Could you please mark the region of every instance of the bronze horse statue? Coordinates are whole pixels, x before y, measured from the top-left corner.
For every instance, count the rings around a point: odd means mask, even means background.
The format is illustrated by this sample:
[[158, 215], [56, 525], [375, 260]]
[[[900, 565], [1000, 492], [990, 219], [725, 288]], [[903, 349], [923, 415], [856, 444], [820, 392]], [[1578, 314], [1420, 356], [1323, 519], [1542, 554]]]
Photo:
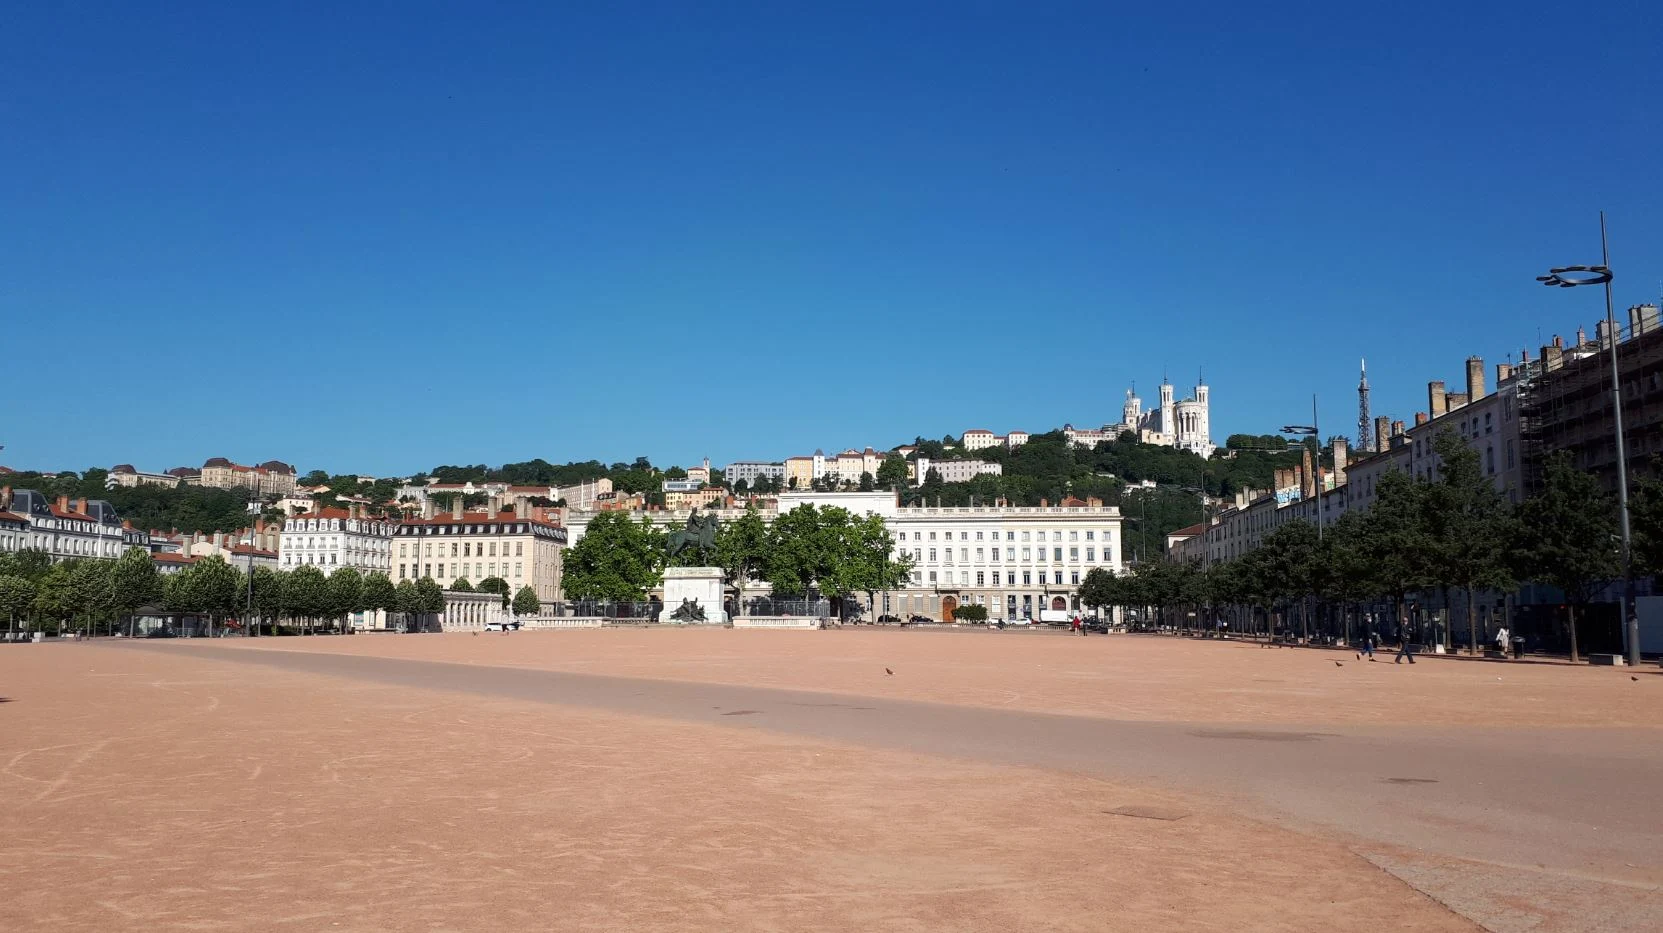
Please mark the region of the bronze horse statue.
[[700, 515], [696, 513], [688, 517], [684, 529], [673, 532], [669, 535], [666, 547], [667, 556], [673, 560], [691, 549], [701, 561], [707, 560], [714, 555], [716, 534], [718, 521], [715, 515]]

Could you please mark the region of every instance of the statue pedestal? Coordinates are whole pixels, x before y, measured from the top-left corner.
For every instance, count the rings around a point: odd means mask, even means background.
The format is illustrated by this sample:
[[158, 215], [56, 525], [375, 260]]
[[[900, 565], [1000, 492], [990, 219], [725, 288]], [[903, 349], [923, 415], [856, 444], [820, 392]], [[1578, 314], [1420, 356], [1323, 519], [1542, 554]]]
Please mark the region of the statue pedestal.
[[705, 612], [705, 624], [725, 624], [728, 620], [723, 605], [722, 571], [718, 568], [704, 567], [682, 568], [673, 567], [664, 569], [663, 581], [664, 605], [659, 617], [659, 623], [672, 623], [678, 621], [671, 617], [681, 607], [684, 600], [693, 600]]

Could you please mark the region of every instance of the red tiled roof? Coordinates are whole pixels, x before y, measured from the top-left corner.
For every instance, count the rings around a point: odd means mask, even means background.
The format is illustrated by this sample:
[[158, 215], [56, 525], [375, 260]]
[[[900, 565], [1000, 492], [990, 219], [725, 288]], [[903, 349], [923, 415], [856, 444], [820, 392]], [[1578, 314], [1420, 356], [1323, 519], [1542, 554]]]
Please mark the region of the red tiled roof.
[[1203, 522], [1170, 532], [1168, 532], [1168, 537], [1177, 536], [1189, 536], [1191, 537], [1205, 533], [1209, 526], [1208, 524]]
[[[340, 508], [326, 507], [308, 512], [295, 515], [294, 519], [349, 519], [353, 517], [348, 509]], [[366, 520], [386, 520], [376, 516], [366, 516], [361, 517]]]
[[181, 554], [157, 552], [152, 554], [152, 558], [153, 562], [173, 563], [192, 563], [198, 560], [198, 558]]
[[97, 523], [98, 519], [90, 515], [69, 510], [60, 510], [55, 506], [51, 506], [51, 512], [55, 517], [88, 522]]
[[0, 521], [12, 521], [27, 524], [29, 520], [24, 516], [6, 511], [0, 510]]
[[265, 556], [274, 558], [278, 556], [277, 552], [253, 547], [252, 545], [242, 544], [237, 544], [230, 549], [233, 554], [244, 555]]
[[544, 519], [538, 519], [533, 517], [519, 518], [511, 512], [504, 512], [493, 515], [485, 512], [465, 512], [460, 520], [448, 511], [436, 515], [430, 519], [417, 518], [406, 520], [406, 524], [416, 525], [431, 524], [460, 524], [494, 522], [528, 522], [549, 527], [562, 527], [558, 523]]

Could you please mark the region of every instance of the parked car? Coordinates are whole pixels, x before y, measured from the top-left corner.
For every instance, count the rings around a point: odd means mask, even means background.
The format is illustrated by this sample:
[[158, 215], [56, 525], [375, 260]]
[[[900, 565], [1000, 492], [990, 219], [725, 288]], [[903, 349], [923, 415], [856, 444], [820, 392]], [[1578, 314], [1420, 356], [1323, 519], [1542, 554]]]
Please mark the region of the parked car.
[[909, 616], [906, 624], [925, 624], [935, 622], [932, 618], [918, 614], [914, 614]]
[[485, 631], [494, 632], [505, 632], [519, 629], [521, 624], [517, 621], [495, 621], [486, 623]]

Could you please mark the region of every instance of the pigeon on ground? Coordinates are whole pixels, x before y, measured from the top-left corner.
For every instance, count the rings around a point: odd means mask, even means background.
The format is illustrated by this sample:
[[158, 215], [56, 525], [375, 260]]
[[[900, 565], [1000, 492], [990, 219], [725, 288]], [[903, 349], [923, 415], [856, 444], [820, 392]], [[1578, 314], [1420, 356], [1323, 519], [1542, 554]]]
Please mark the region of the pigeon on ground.
[[1341, 667], [1343, 666], [1342, 662], [1336, 661], [1334, 663], [1336, 667]]
[[1638, 682], [1639, 678], [1636, 676], [1632, 676], [1631, 674], [1631, 681], [1633, 681]]
[[895, 673], [887, 667], [885, 668], [886, 674], [891, 676]]
[[1361, 660], [1362, 657], [1359, 651], [1357, 654], [1356, 652], [1356, 659]]

